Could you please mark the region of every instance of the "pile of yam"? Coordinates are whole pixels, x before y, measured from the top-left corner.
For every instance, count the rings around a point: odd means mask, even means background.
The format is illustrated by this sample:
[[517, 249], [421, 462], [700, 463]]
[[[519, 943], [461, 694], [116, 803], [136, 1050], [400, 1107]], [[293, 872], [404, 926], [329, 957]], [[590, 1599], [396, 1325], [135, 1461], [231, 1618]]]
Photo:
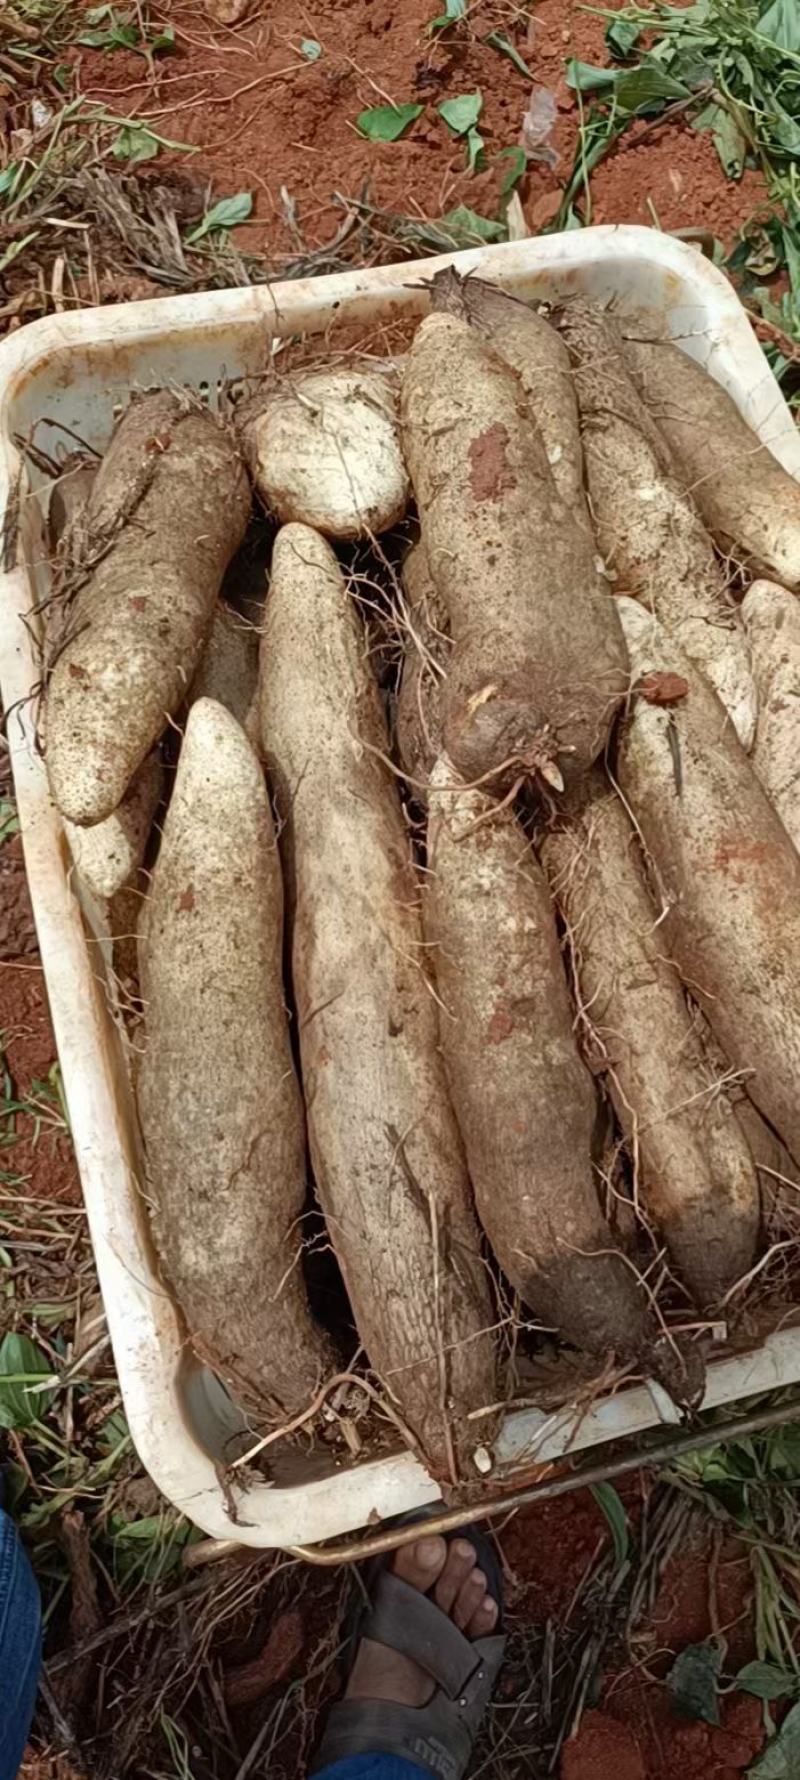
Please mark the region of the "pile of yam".
[[191, 392], [134, 395], [101, 459], [68, 460], [50, 497], [53, 592], [42, 608], [41, 745], [75, 880], [117, 939], [127, 926], [126, 1003], [144, 1162], [140, 1188], [165, 1289], [173, 1296], [188, 1352], [216, 1371], [259, 1434], [333, 1445], [341, 1461], [410, 1446], [446, 1490], [475, 1488], [492, 1468], [501, 1414], [543, 1374], [581, 1378], [588, 1397], [630, 1376], [658, 1379], [682, 1412], [702, 1400], [706, 1362], [732, 1332], [759, 1331], [798, 1302], [792, 1258], [800, 1211], [800, 489], [698, 359], [669, 341], [640, 340], [619, 309], [572, 296], [546, 311], [453, 268], [432, 277], [404, 357], [273, 369], [241, 407], [213, 415]]

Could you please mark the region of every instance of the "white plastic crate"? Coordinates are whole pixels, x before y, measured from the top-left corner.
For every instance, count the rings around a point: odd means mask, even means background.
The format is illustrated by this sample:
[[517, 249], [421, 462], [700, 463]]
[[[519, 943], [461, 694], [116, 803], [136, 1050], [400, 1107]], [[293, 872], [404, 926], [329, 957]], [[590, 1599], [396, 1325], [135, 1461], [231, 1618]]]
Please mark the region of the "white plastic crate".
[[[6, 556], [0, 582], [0, 684], [9, 719], [8, 730], [30, 889], [92, 1239], [128, 1422], [141, 1460], [165, 1496], [208, 1534], [255, 1547], [311, 1544], [437, 1499], [438, 1489], [410, 1453], [374, 1460], [328, 1476], [306, 1475], [299, 1455], [294, 1480], [237, 1490], [234, 1521], [218, 1476], [238, 1421], [220, 1385], [184, 1351], [179, 1320], [157, 1272], [137, 1176], [137, 1134], [122, 1043], [105, 1001], [101, 949], [90, 937], [70, 875], [68, 850], [34, 743], [28, 694], [38, 675], [35, 653], [23, 617], [48, 586], [38, 493], [44, 481], [24, 467], [15, 441], [37, 424], [36, 443], [47, 450], [71, 445], [58, 423], [100, 449], [108, 442], [114, 410], [132, 388], [167, 383], [191, 385], [215, 404], [222, 381], [261, 370], [274, 337], [335, 329], [339, 320], [369, 326], [425, 312], [424, 280], [448, 262], [494, 279], [517, 295], [544, 300], [576, 293], [615, 301], [620, 312], [675, 338], [731, 392], [745, 416], [788, 470], [800, 477], [800, 444], [792, 419], [728, 281], [693, 249], [654, 230], [604, 227], [471, 251], [444, 258], [238, 291], [215, 292], [79, 312], [38, 321], [0, 344], [0, 509], [6, 513]], [[536, 1468], [613, 1439], [636, 1447], [638, 1436], [675, 1413], [660, 1390], [636, 1385], [579, 1410], [568, 1404], [554, 1415], [529, 1410], [509, 1416], [499, 1441], [497, 1470], [486, 1482], [487, 1499], [536, 1475]], [[800, 1379], [800, 1330], [785, 1329], [745, 1355], [724, 1358], [709, 1367], [706, 1407], [728, 1404]], [[13, 519], [18, 509], [20, 538], [15, 552]]]

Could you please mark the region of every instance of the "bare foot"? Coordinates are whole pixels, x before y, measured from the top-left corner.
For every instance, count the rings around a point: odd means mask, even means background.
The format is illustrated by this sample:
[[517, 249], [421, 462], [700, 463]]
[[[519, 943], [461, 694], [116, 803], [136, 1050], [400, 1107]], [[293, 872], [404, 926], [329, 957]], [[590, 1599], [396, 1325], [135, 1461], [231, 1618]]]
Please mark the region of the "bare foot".
[[[467, 1539], [454, 1539], [449, 1545], [439, 1536], [425, 1536], [396, 1552], [392, 1567], [396, 1575], [423, 1594], [428, 1594], [468, 1638], [476, 1639], [492, 1635], [498, 1621], [498, 1605], [487, 1591], [486, 1577], [477, 1565], [475, 1549]], [[416, 1707], [426, 1706], [435, 1689], [430, 1676], [409, 1658], [365, 1637], [360, 1644], [345, 1695], [347, 1699], [365, 1698], [389, 1701]]]

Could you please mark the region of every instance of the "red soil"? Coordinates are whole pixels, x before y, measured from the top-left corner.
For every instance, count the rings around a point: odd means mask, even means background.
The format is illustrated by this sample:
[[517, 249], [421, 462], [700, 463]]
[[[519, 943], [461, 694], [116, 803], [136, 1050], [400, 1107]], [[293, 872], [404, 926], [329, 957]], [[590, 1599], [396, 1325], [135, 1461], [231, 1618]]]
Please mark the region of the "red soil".
[[[151, 116], [154, 129], [200, 150], [195, 156], [170, 155], [194, 181], [213, 181], [217, 192], [252, 191], [254, 220], [236, 231], [237, 245], [278, 258], [297, 255], [301, 244], [286, 219], [282, 188], [296, 209], [297, 223], [308, 249], [330, 240], [344, 219], [333, 195], [364, 196], [378, 208], [431, 218], [461, 203], [490, 216], [497, 215], [499, 183], [509, 164], [496, 159], [499, 150], [517, 145], [533, 85], [551, 90], [557, 115], [551, 139], [556, 165], [534, 159], [519, 189], [532, 233], [553, 220], [573, 159], [579, 120], [575, 97], [564, 81], [565, 57], [604, 61], [603, 21], [582, 12], [576, 0], [542, 0], [527, 26], [515, 25], [513, 13], [499, 0], [482, 0], [469, 11], [469, 27], [433, 36], [424, 28], [437, 11], [437, 0], [406, 0], [399, 9], [389, 0], [319, 0], [310, 13], [300, 0], [275, 0], [268, 8], [256, 0], [251, 18], [235, 29], [212, 28], [193, 4], [164, 7], [176, 31], [177, 52], [157, 59], [155, 86], [140, 55], [82, 50], [80, 80], [88, 94], [119, 111]], [[640, 147], [641, 124], [595, 172], [593, 221], [657, 223], [667, 231], [695, 225], [709, 228], [728, 243], [764, 196], [759, 176], [748, 172], [738, 185], [724, 180], [710, 136], [698, 136], [683, 119], [650, 129]], [[463, 143], [453, 138], [434, 108], [444, 98], [477, 90], [483, 94], [482, 131], [490, 164], [485, 172], [469, 176]], [[412, 101], [426, 109], [400, 140], [390, 144], [370, 143], [356, 132], [355, 118], [366, 107]], [[512, 38], [531, 71], [531, 82], [483, 40], [492, 28]], [[322, 55], [311, 63], [300, 54], [300, 41], [310, 37], [321, 45]]]

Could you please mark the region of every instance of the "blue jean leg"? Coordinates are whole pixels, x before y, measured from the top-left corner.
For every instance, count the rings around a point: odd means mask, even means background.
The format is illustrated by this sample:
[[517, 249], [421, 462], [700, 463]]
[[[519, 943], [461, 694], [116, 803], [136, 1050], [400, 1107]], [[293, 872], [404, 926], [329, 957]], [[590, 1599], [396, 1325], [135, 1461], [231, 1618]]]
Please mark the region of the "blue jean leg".
[[431, 1780], [431, 1770], [402, 1757], [378, 1752], [373, 1755], [362, 1754], [342, 1759], [319, 1771], [314, 1780]]
[[38, 1587], [15, 1527], [0, 1507], [0, 1780], [15, 1780], [30, 1730], [41, 1662], [41, 1609]]

